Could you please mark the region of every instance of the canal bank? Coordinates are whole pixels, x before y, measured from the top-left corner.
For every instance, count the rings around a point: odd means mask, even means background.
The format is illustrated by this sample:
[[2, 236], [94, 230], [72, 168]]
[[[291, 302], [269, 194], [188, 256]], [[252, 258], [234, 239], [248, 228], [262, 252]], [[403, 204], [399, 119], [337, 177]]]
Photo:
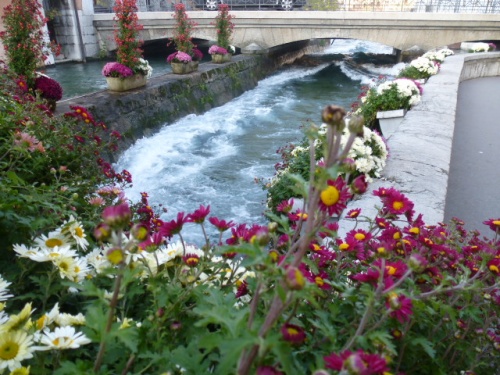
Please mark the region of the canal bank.
[[[456, 124], [459, 87], [461, 82], [478, 78], [500, 76], [500, 52], [490, 53], [461, 54], [448, 57], [442, 65], [439, 73], [429, 79], [425, 85], [421, 103], [407, 113], [397, 132], [388, 139], [389, 157], [381, 179], [374, 181], [369, 188], [369, 192], [382, 187], [393, 187], [404, 193], [414, 204], [415, 213], [423, 215], [423, 219], [429, 226], [445, 221], [445, 203], [449, 192], [455, 193], [461, 188], [454, 184], [450, 177], [453, 142]], [[380, 205], [380, 200], [369, 193], [350, 203], [350, 208], [361, 208], [366, 216], [375, 217], [376, 213], [375, 207]], [[482, 195], [481, 185], [486, 181], [477, 181], [475, 194]], [[462, 147], [474, 147], [467, 139], [463, 139]], [[474, 199], [474, 196], [467, 196], [467, 192], [463, 191], [460, 199]], [[483, 212], [481, 206], [476, 204], [472, 209], [477, 213]], [[474, 171], [470, 170], [469, 178], [474, 180]], [[462, 156], [458, 154], [456, 162], [460, 163]], [[349, 230], [347, 223], [343, 231]], [[468, 178], [466, 173], [462, 178]], [[483, 232], [488, 229], [484, 226]]]
[[58, 101], [56, 113], [60, 115], [69, 111], [71, 106], [84, 106], [94, 115], [96, 119], [105, 123], [109, 129], [119, 131], [123, 136], [119, 146], [118, 155], [110, 155], [111, 160], [115, 158], [140, 138], [154, 134], [163, 124], [169, 124], [189, 114], [201, 114], [211, 109], [222, 105], [256, 87], [259, 81], [273, 73], [283, 66], [288, 65], [307, 54], [321, 51], [327, 46], [321, 41], [303, 41], [273, 49], [267, 55], [234, 55], [231, 62], [222, 64], [207, 62], [199, 64], [198, 71], [185, 75], [174, 74], [170, 71], [165, 74], [153, 76], [144, 87], [124, 92], [112, 92], [107, 89], [64, 100]]

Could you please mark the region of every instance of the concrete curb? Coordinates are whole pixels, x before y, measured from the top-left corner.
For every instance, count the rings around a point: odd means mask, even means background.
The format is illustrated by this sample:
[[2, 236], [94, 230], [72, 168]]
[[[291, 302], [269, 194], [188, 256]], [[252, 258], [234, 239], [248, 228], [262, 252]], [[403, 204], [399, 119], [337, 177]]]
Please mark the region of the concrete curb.
[[[438, 74], [430, 78], [425, 85], [421, 103], [407, 113], [397, 132], [388, 139], [389, 157], [381, 178], [370, 184], [369, 189], [361, 198], [350, 203], [348, 208], [362, 208], [362, 214], [373, 218], [376, 213], [376, 206], [380, 206], [380, 198], [372, 196], [371, 192], [381, 187], [394, 187], [406, 195], [415, 205], [416, 214], [423, 213], [423, 219], [428, 225], [443, 222], [453, 139], [458, 90], [461, 81], [477, 78], [500, 76], [500, 52], [487, 52], [489, 53], [460, 54], [447, 57]], [[345, 223], [341, 228], [341, 232], [350, 229], [352, 223]], [[343, 229], [344, 225], [350, 228]]]

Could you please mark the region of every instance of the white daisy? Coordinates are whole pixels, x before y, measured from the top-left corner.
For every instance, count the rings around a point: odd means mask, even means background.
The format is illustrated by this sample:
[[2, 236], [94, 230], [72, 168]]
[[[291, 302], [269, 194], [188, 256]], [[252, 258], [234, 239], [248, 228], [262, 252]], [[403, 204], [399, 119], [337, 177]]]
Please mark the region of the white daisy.
[[44, 347], [37, 347], [37, 349], [42, 350], [46, 350], [59, 349], [57, 350], [74, 349], [78, 348], [82, 345], [85, 345], [91, 343], [91, 340], [86, 337], [81, 331], [77, 333], [74, 327], [70, 326], [63, 327], [58, 327], [52, 332], [47, 329], [45, 329], [40, 339], [40, 343], [46, 346]]
[[38, 247], [42, 249], [53, 249], [57, 247], [62, 247], [66, 245], [70, 246], [69, 239], [64, 234], [63, 235], [59, 229], [55, 231], [51, 232], [46, 236], [42, 235], [34, 240]]
[[0, 274], [0, 301], [5, 301], [9, 298], [13, 296], [12, 294], [7, 294], [8, 292], [8, 287], [11, 283], [4, 280], [2, 276]]
[[13, 250], [17, 253], [19, 257], [28, 258], [31, 256], [29, 255], [36, 254], [39, 250], [39, 249], [35, 247], [27, 247], [26, 245], [22, 244], [20, 245], [17, 244], [13, 245]]
[[66, 313], [59, 313], [55, 319], [55, 323], [61, 327], [70, 326], [86, 325], [85, 324], [85, 317], [82, 313], [76, 314], [78, 315], [73, 315]]
[[36, 329], [40, 331], [41, 330], [45, 328], [47, 326], [53, 323], [57, 318], [59, 314], [59, 308], [58, 303], [56, 303], [50, 312], [43, 315], [36, 321]]
[[86, 250], [89, 244], [85, 237], [86, 237], [82, 224], [78, 221], [71, 215], [68, 221], [63, 223], [61, 231], [62, 234], [71, 236], [75, 241], [77, 245], [84, 250]]
[[25, 331], [11, 331], [9, 332], [3, 332], [0, 336], [0, 370], [3, 370], [7, 368], [11, 371], [21, 367], [21, 361], [32, 358], [34, 349], [32, 346], [33, 342], [33, 337], [28, 335]]
[[72, 249], [69, 244], [67, 244], [60, 247], [56, 246], [53, 248], [40, 248], [36, 253], [32, 253], [27, 256], [32, 260], [38, 262], [45, 262], [50, 261], [54, 262], [57, 259], [73, 257], [77, 255], [76, 251]]

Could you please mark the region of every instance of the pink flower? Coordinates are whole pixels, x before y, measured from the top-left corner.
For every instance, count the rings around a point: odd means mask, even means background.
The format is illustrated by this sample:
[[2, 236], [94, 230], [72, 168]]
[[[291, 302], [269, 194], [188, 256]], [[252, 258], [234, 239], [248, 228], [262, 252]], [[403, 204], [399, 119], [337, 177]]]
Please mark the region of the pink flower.
[[282, 326], [281, 331], [283, 339], [293, 344], [299, 345], [303, 343], [306, 339], [306, 335], [304, 329], [296, 325], [291, 324], [287, 323]]
[[231, 221], [227, 222], [225, 220], [221, 220], [215, 217], [210, 217], [209, 220], [209, 222], [213, 225], [221, 232], [223, 232], [227, 230], [235, 225], [236, 224]]
[[133, 70], [126, 66], [117, 62], [109, 62], [103, 67], [102, 72], [103, 76], [108, 77], [122, 78], [131, 76], [134, 74]]
[[225, 48], [217, 46], [218, 45], [213, 45], [209, 48], [208, 53], [211, 55], [217, 54], [224, 55], [228, 53], [228, 52]]
[[189, 220], [192, 222], [200, 224], [204, 222], [206, 217], [210, 212], [210, 205], [206, 207], [200, 204], [200, 208], [196, 210], [191, 214], [188, 215]]
[[386, 300], [386, 308], [391, 311], [390, 316], [396, 319], [401, 323], [403, 323], [409, 320], [412, 314], [412, 300], [409, 298], [401, 294], [399, 295], [396, 293], [390, 293]]

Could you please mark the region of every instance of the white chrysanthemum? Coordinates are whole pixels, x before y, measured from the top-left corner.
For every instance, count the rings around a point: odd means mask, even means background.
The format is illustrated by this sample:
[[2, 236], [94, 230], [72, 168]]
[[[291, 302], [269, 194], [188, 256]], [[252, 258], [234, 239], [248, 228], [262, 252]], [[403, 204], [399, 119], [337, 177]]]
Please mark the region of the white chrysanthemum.
[[96, 274], [99, 274], [103, 273], [105, 269], [107, 269], [112, 266], [112, 265], [104, 254], [102, 250], [98, 248], [96, 248], [91, 252], [87, 254], [86, 255], [87, 263], [92, 266], [95, 271]]
[[59, 247], [57, 246], [53, 248], [40, 248], [37, 252], [28, 254], [28, 258], [34, 261], [39, 262], [55, 261], [57, 259], [63, 258], [74, 257], [77, 255], [76, 251], [72, 249], [69, 244]]
[[59, 326], [61, 327], [72, 326], [80, 326], [85, 325], [86, 321], [85, 322], [85, 317], [82, 313], [76, 314], [78, 315], [73, 315], [66, 313], [59, 313], [55, 319], [55, 323]]
[[39, 318], [36, 322], [36, 328], [39, 332], [40, 331], [49, 325], [56, 321], [56, 320], [59, 315], [59, 308], [58, 303], [56, 303], [50, 312], [46, 313]]
[[[411, 61], [410, 65], [414, 67], [421, 72], [426, 74], [433, 75], [437, 74], [439, 70], [439, 66], [436, 64], [430, 59], [426, 57], [420, 57]], [[444, 61], [444, 56], [442, 58]]]
[[16, 370], [11, 371], [9, 375], [29, 375], [30, 373], [30, 366], [26, 367], [21, 367], [14, 369]]
[[65, 257], [60, 257], [53, 259], [53, 264], [58, 268], [59, 272], [61, 278], [66, 278], [72, 281], [76, 282], [80, 282], [84, 280], [90, 272], [90, 269], [87, 263], [86, 258], [82, 257], [81, 258]]
[[7, 294], [8, 292], [8, 286], [12, 283], [5, 280], [4, 280], [2, 276], [0, 274], [0, 301], [5, 301], [9, 298], [13, 296], [12, 294]]
[[0, 370], [2, 371], [8, 367], [11, 372], [18, 368], [22, 367], [21, 361], [32, 358], [34, 349], [32, 346], [33, 342], [33, 336], [28, 335], [25, 331], [11, 331], [9, 332], [3, 332], [0, 336]]
[[42, 235], [34, 240], [35, 244], [41, 249], [46, 249], [51, 250], [55, 248], [59, 248], [71, 245], [69, 239], [66, 235], [62, 234], [60, 230], [55, 231], [51, 232], [47, 235]]
[[443, 49], [438, 51], [429, 51], [425, 53], [422, 57], [428, 58], [430, 60], [437, 61], [442, 63], [445, 60], [446, 56]]
[[65, 221], [61, 229], [61, 234], [70, 236], [76, 243], [76, 245], [84, 250], [86, 250], [89, 244], [85, 237], [86, 237], [82, 224], [78, 221], [71, 215], [68, 221]]
[[47, 329], [45, 329], [40, 339], [40, 343], [46, 346], [42, 347], [37, 347], [37, 349], [42, 350], [46, 350], [59, 349], [57, 350], [74, 349], [81, 347], [79, 346], [85, 345], [91, 343], [91, 340], [86, 337], [81, 331], [77, 333], [74, 327], [70, 326], [66, 326], [62, 327], [58, 327], [52, 332]]
[[475, 52], [485, 52], [489, 51], [490, 46], [488, 45], [490, 44], [482, 42], [479, 42], [472, 44], [472, 51]]
[[452, 55], [454, 55], [454, 53], [451, 49], [447, 48], [444, 48], [439, 51], [439, 52], [446, 56], [446, 57]]
[[10, 315], [8, 321], [2, 325], [1, 330], [6, 331], [14, 331], [21, 330], [27, 328], [31, 325], [31, 320], [30, 318], [33, 311], [31, 303], [27, 303], [19, 313], [20, 314], [14, 314]]
[[9, 320], [9, 316], [4, 310], [0, 311], [0, 333], [2, 332], [4, 323], [5, 323]]
[[19, 257], [25, 258], [29, 258], [31, 254], [35, 254], [40, 251], [39, 250], [38, 248], [34, 247], [27, 247], [26, 245], [22, 244], [20, 245], [17, 244], [13, 245], [13, 250], [17, 253]]

